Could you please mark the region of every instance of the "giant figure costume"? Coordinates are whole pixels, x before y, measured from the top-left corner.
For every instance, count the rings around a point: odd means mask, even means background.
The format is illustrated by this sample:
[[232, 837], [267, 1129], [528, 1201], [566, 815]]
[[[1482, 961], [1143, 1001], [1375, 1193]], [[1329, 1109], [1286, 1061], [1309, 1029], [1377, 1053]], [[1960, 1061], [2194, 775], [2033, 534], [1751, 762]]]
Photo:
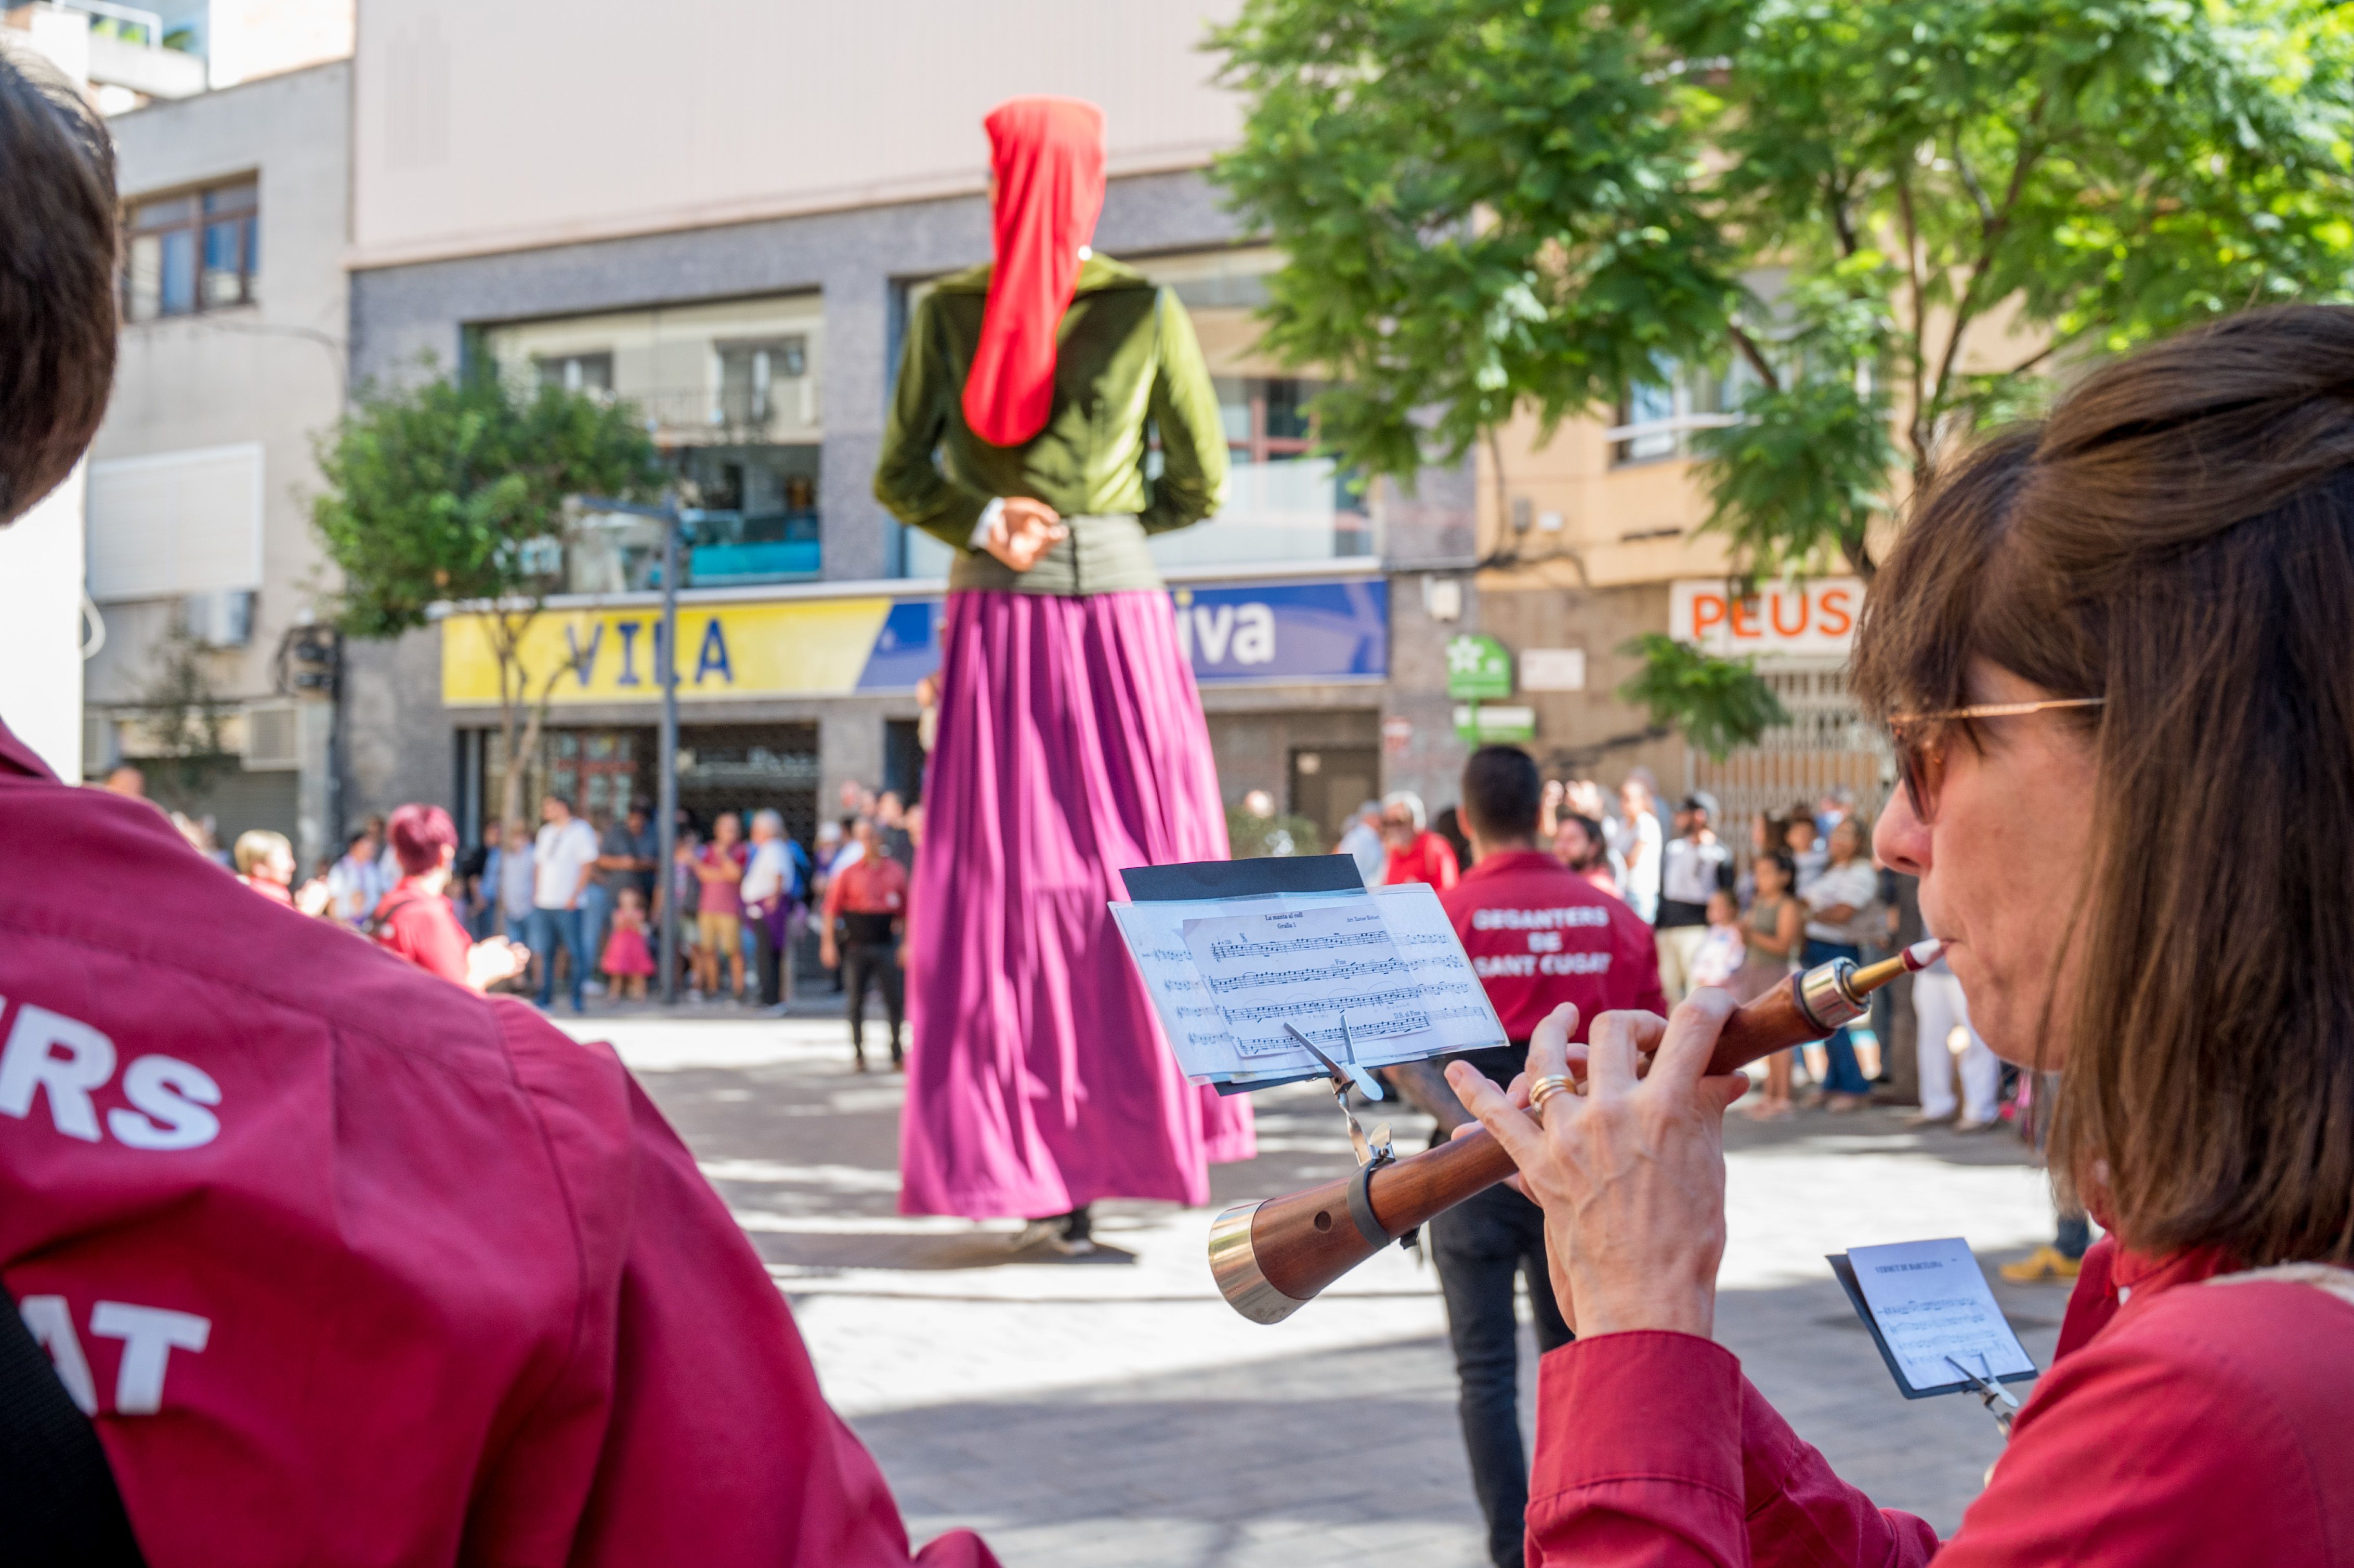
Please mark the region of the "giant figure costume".
[[[1170, 1053], [1106, 908], [1125, 866], [1225, 857], [1228, 846], [1204, 715], [1145, 540], [1209, 516], [1223, 496], [1227, 458], [1215, 393], [1183, 307], [1134, 270], [1087, 249], [1104, 194], [1102, 116], [1091, 104], [1025, 97], [988, 116], [995, 182], [995, 262], [944, 278], [914, 312], [875, 487], [897, 517], [953, 546], [936, 742], [924, 794], [927, 827], [911, 899], [910, 1047], [902, 1151], [902, 1212], [1040, 1220], [1076, 1213], [1068, 1234], [1084, 1239], [1086, 1205], [1110, 1196], [1206, 1202], [1206, 1164], [1256, 1152], [1248, 1104], [1188, 1084]], [[979, 546], [992, 500], [1032, 496], [1055, 508], [1068, 535], [1021, 573]]]

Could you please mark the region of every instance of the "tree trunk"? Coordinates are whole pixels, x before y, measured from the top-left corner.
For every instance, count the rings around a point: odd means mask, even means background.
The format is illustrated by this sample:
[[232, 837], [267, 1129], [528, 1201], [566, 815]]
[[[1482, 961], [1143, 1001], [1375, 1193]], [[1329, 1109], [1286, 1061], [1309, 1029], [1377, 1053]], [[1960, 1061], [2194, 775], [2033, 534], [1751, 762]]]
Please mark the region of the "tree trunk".
[[1517, 556], [1518, 539], [1514, 527], [1500, 442], [1496, 428], [1490, 427], [1486, 433], [1486, 443], [1494, 472], [1498, 504], [1499, 535], [1493, 553], [1500, 556]]

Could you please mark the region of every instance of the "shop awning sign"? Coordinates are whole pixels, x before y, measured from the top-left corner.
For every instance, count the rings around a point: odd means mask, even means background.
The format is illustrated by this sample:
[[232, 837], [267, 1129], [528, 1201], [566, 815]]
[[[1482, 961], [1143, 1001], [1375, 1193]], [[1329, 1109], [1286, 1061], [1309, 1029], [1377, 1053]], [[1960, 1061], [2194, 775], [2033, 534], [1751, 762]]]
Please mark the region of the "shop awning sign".
[[1713, 654], [1845, 654], [1850, 649], [1865, 595], [1861, 578], [1840, 577], [1760, 582], [1752, 595], [1736, 596], [1723, 578], [1673, 581], [1670, 591], [1670, 635]]
[[[678, 687], [682, 702], [906, 691], [940, 666], [946, 599], [933, 596], [824, 598], [680, 607]], [[1380, 577], [1185, 585], [1170, 593], [1175, 636], [1200, 684], [1377, 681], [1388, 675], [1387, 583]], [[551, 701], [557, 705], [659, 701], [660, 615], [655, 606], [545, 611], [531, 623], [520, 652], [535, 688], [552, 674]], [[497, 704], [499, 669], [481, 617], [453, 614], [442, 622], [442, 701], [452, 707]]]

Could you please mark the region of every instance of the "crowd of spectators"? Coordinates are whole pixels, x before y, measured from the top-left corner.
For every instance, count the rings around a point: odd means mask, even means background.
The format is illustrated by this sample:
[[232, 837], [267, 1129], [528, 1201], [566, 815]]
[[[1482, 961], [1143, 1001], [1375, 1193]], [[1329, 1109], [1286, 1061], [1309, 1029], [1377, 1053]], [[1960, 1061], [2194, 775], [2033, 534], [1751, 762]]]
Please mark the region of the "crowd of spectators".
[[[1699, 986], [1720, 986], [1749, 1001], [1799, 969], [1840, 958], [1862, 963], [1893, 949], [1900, 898], [1894, 878], [1872, 862], [1870, 826], [1845, 787], [1750, 820], [1745, 845], [1725, 836], [1717, 799], [1702, 789], [1664, 805], [1654, 776], [1638, 767], [1611, 789], [1593, 779], [1555, 779], [1544, 785], [1539, 839], [1561, 864], [1626, 903], [1653, 931], [1663, 991], [1670, 1005]], [[1942, 963], [1916, 979], [1914, 990], [1921, 1105], [1915, 1124], [1947, 1123], [1967, 1133], [1996, 1126], [2016, 1086], [1970, 1026], [1960, 988]], [[1448, 832], [1453, 808], [1431, 815], [1418, 794], [1402, 789], [1360, 807], [1344, 824], [1338, 850], [1353, 856], [1369, 886], [1422, 881], [1449, 890], [1470, 866], [1469, 848]], [[1886, 1060], [1865, 1061], [1853, 1032], [1843, 1028], [1820, 1044], [1768, 1060], [1761, 1092], [1743, 1107], [1750, 1117], [1787, 1118], [1803, 1107], [1843, 1114], [1864, 1106], [1890, 1075]], [[1872, 1048], [1884, 1050], [1891, 1033], [1884, 1014], [1872, 1030]], [[1808, 1093], [1796, 1092], [1803, 1071]]]

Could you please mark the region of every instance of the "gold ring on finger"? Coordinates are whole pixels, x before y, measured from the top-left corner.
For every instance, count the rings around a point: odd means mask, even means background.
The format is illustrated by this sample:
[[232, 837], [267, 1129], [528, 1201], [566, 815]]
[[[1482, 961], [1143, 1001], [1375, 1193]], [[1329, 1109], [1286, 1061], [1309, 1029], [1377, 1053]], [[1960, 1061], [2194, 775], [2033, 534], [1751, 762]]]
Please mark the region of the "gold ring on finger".
[[1544, 1075], [1532, 1081], [1529, 1088], [1531, 1110], [1541, 1118], [1544, 1106], [1552, 1097], [1564, 1093], [1575, 1093], [1575, 1086], [1572, 1078], [1565, 1075]]

